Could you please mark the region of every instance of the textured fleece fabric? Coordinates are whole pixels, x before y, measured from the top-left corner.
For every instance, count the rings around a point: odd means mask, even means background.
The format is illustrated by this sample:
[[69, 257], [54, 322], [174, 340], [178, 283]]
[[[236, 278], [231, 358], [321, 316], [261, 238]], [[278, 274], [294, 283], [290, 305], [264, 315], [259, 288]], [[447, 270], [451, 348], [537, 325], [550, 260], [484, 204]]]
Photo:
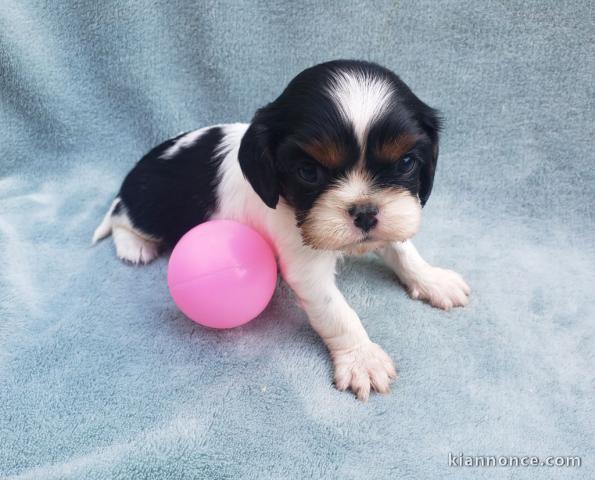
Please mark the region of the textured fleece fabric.
[[[493, 479], [594, 478], [594, 335], [595, 309], [593, 42], [593, 1], [362, 1], [1, 0], [0, 17], [0, 477], [12, 479]], [[360, 315], [371, 338], [383, 346], [397, 364], [401, 376], [388, 396], [373, 395], [366, 405], [333, 388], [330, 357], [288, 289], [280, 284], [266, 312], [249, 324], [234, 331], [209, 331], [190, 322], [173, 305], [166, 287], [166, 257], [146, 267], [132, 267], [117, 261], [111, 239], [91, 249], [90, 238], [128, 169], [153, 145], [184, 130], [221, 122], [249, 121], [255, 109], [274, 99], [295, 74], [313, 64], [338, 57], [374, 60], [396, 71], [423, 100], [442, 111], [446, 119], [434, 192], [426, 207], [416, 246], [431, 263], [460, 271], [473, 289], [470, 306], [445, 313], [408, 298], [391, 272], [374, 257], [351, 258], [343, 263], [338, 281], [349, 302]], [[476, 468], [449, 466], [449, 455], [582, 455], [581, 468], [509, 467]]]

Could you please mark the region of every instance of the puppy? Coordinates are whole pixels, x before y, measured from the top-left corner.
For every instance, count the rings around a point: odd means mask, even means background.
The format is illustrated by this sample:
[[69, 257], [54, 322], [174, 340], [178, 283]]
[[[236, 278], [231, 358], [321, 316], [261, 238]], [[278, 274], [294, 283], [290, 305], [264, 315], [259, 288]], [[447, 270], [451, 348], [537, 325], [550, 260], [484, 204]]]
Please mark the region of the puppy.
[[140, 160], [124, 180], [119, 193], [93, 236], [94, 242], [112, 233], [118, 257], [134, 264], [150, 262], [165, 248], [172, 247], [184, 233], [201, 222], [221, 218], [238, 220], [258, 230], [275, 249], [284, 280], [293, 288], [313, 327], [326, 343], [333, 361], [335, 385], [340, 390], [351, 389], [361, 401], [367, 399], [371, 389], [384, 394], [397, 374], [391, 360], [381, 347], [370, 340], [360, 320], [335, 285], [335, 265], [342, 255], [375, 251], [388, 263], [411, 296], [443, 309], [466, 305], [470, 289], [459, 274], [428, 265], [409, 240], [419, 229], [421, 210], [431, 193], [438, 155], [440, 120], [436, 111], [419, 100], [397, 75], [379, 65], [361, 61], [334, 61], [311, 67], [295, 77], [276, 100], [257, 111], [251, 123], [217, 125], [182, 134], [154, 148]]

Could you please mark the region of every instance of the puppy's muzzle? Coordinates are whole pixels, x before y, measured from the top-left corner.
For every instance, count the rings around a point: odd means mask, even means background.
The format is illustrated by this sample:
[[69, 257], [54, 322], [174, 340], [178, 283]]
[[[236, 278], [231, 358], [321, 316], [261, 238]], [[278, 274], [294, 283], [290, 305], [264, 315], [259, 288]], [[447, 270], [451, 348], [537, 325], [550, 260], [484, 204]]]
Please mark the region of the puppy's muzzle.
[[348, 211], [349, 215], [353, 218], [354, 225], [366, 233], [375, 227], [378, 223], [377, 215], [378, 213], [378, 208], [372, 204], [362, 204], [351, 206]]

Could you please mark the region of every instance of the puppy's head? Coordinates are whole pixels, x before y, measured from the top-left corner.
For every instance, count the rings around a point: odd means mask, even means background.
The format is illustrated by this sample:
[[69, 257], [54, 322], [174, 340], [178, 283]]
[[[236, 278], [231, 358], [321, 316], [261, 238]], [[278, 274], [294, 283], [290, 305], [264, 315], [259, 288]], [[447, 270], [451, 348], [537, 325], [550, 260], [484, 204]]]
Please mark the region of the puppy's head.
[[421, 210], [431, 192], [438, 154], [438, 137], [440, 122], [437, 112], [426, 105], [392, 72], [375, 64], [356, 61], [334, 61], [307, 69], [295, 77], [276, 100], [258, 111], [241, 142], [239, 160], [245, 176], [268, 207], [275, 208], [281, 197], [294, 210], [304, 243], [316, 249], [338, 250], [361, 253], [394, 241], [403, 241], [414, 235], [419, 227]]

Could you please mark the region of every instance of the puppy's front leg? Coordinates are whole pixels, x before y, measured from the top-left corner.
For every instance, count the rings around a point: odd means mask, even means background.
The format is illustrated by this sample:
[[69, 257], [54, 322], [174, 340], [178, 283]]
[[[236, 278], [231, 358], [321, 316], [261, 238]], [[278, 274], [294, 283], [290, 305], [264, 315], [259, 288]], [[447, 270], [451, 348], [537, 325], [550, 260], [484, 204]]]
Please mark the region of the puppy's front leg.
[[384, 248], [379, 252], [386, 262], [393, 270], [412, 298], [426, 301], [435, 307], [447, 310], [453, 307], [464, 306], [468, 303], [468, 297], [470, 293], [470, 288], [459, 274], [453, 271], [434, 267], [425, 262], [410, 240], [405, 242], [395, 242]]
[[329, 350], [334, 364], [335, 385], [340, 390], [351, 389], [360, 400], [367, 400], [371, 389], [381, 393], [388, 393], [390, 381], [396, 377], [396, 372], [392, 361], [382, 348], [370, 340], [357, 314], [349, 305], [335, 283], [335, 266], [337, 258], [335, 254], [330, 252], [316, 252], [305, 249], [291, 258], [280, 259], [284, 278], [297, 295], [310, 320], [311, 325], [322, 338]]

